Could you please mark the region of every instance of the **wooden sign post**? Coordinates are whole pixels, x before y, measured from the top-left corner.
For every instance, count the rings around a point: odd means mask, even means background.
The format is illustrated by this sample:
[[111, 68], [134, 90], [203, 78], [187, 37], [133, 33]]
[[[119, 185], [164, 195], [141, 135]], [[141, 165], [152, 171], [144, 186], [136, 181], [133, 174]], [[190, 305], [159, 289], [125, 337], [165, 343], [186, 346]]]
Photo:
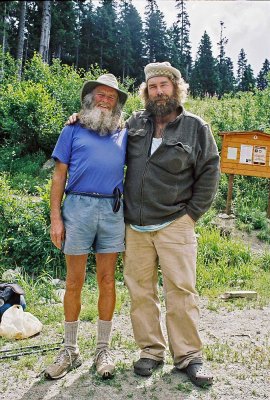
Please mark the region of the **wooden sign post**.
[[[226, 210], [227, 215], [231, 213], [231, 206], [234, 174], [270, 178], [270, 135], [261, 131], [232, 131], [230, 132], [221, 132], [222, 140], [221, 165], [221, 172], [229, 174], [229, 182], [227, 199]], [[270, 218], [270, 184], [269, 186], [269, 195], [268, 202], [267, 217]]]

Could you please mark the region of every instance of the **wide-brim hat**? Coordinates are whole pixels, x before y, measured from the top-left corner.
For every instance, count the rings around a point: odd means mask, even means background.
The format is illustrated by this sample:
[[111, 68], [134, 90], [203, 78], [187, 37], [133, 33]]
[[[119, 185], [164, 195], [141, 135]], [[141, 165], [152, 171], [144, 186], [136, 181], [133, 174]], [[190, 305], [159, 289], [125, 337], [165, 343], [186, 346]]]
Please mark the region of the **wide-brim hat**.
[[149, 64], [145, 66], [144, 70], [145, 74], [145, 78], [146, 82], [151, 78], [159, 76], [166, 76], [172, 79], [179, 80], [180, 80], [181, 76], [181, 74], [179, 70], [171, 66], [172, 65], [168, 62], [158, 62], [154, 63], [149, 63]]
[[100, 85], [102, 85], [110, 87], [114, 89], [118, 92], [120, 104], [124, 105], [128, 97], [128, 94], [124, 91], [120, 90], [118, 86], [118, 82], [115, 76], [114, 75], [109, 73], [110, 74], [105, 74], [100, 76], [97, 80], [93, 80], [87, 81], [85, 82], [81, 91], [81, 101], [82, 103], [84, 97], [88, 94], [92, 92], [94, 88]]

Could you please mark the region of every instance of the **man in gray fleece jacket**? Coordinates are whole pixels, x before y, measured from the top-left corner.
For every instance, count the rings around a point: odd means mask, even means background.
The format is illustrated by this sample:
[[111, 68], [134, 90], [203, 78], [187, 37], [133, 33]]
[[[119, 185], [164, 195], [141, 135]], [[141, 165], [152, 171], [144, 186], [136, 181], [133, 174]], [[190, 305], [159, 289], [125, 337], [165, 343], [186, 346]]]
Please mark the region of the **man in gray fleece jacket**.
[[145, 105], [145, 110], [133, 114], [127, 122], [128, 131], [127, 170], [124, 193], [126, 229], [126, 246], [124, 275], [131, 299], [131, 317], [135, 340], [141, 350], [140, 359], [133, 364], [135, 373], [147, 377], [164, 361], [166, 344], [161, 328], [160, 317], [160, 305], [158, 295], [158, 264], [162, 273], [166, 310], [166, 319], [169, 347], [176, 368], [186, 373], [192, 382], [198, 386], [212, 385], [213, 376], [203, 368], [202, 355], [202, 345], [198, 332], [198, 322], [199, 318], [198, 297], [195, 287], [196, 281], [196, 261], [197, 243], [194, 229], [195, 223], [209, 208], [216, 192], [219, 178], [219, 157], [216, 144], [208, 124], [199, 117], [188, 112], [182, 106], [187, 94], [187, 85], [182, 78], [179, 70], [173, 67], [167, 62], [148, 64], [145, 68], [145, 82], [140, 89]]

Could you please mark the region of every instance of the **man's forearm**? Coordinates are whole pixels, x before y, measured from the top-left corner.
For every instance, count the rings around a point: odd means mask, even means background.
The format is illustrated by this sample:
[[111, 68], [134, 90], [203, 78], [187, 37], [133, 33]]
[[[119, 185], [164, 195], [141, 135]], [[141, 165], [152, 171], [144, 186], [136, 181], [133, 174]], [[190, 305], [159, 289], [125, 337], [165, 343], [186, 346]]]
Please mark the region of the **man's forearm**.
[[51, 214], [50, 212], [51, 217], [51, 221], [56, 219], [60, 219], [61, 217], [61, 204], [64, 193], [66, 181], [66, 179], [61, 178], [58, 176], [54, 176], [52, 180], [50, 202]]

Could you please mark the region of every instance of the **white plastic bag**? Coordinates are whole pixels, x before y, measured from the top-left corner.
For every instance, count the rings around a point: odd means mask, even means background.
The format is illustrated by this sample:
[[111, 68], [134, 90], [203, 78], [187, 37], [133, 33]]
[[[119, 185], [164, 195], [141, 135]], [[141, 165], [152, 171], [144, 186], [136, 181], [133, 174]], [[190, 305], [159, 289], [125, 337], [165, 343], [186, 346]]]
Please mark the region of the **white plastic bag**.
[[10, 339], [21, 339], [29, 337], [34, 335], [38, 333], [42, 330], [42, 323], [34, 316], [28, 312], [24, 312], [20, 305], [14, 305], [8, 309], [3, 313], [2, 320], [0, 326], [0, 335]]

